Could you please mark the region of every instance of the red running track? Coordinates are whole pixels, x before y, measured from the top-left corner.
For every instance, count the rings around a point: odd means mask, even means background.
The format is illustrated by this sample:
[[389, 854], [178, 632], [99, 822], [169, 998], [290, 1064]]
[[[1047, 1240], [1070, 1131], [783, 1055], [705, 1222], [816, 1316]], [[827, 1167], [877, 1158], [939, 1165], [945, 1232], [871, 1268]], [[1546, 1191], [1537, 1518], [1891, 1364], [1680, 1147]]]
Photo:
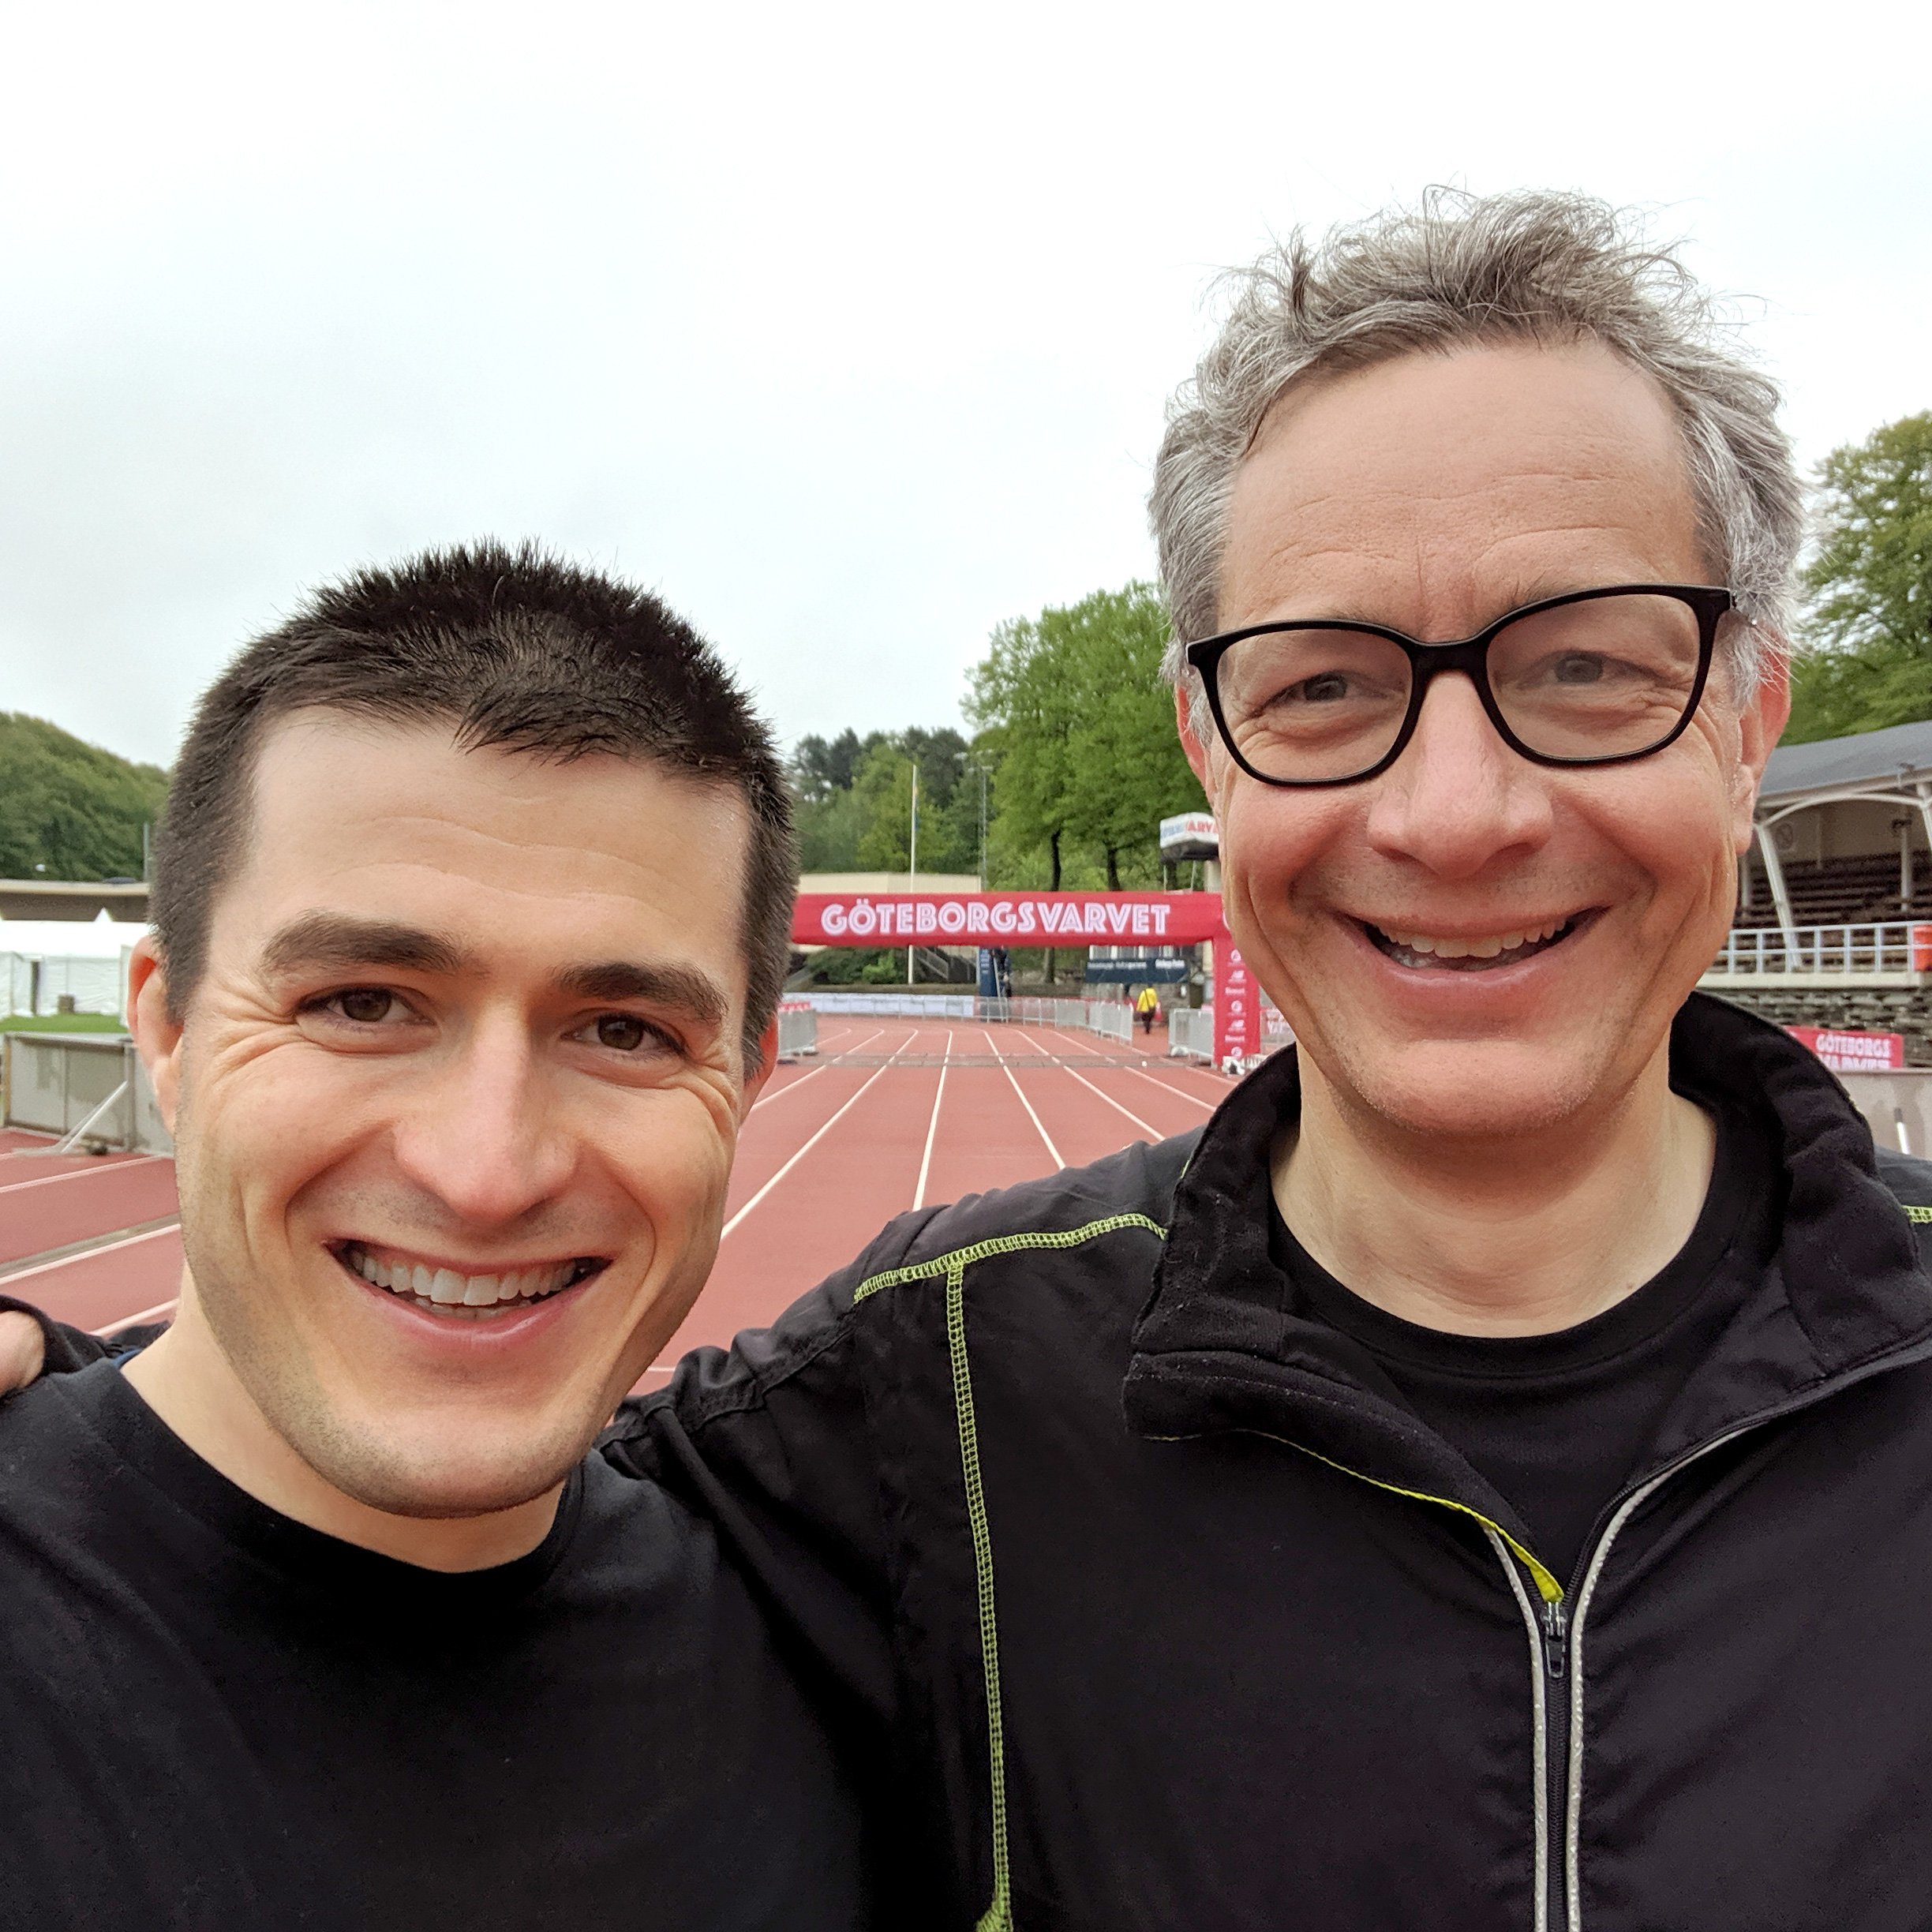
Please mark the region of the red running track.
[[[711, 1281], [653, 1374], [692, 1345], [727, 1341], [739, 1328], [763, 1325], [816, 1282], [855, 1258], [893, 1215], [1088, 1163], [1137, 1139], [1151, 1140], [1199, 1126], [1227, 1091], [1226, 1081], [1200, 1065], [1166, 1058], [1162, 1034], [1127, 1048], [1058, 1028], [825, 1017], [819, 1027], [820, 1059], [781, 1066], [745, 1121], [728, 1200], [724, 1234]], [[166, 1310], [177, 1292], [182, 1258], [178, 1228], [147, 1226], [176, 1214], [172, 1162], [136, 1156], [57, 1159], [32, 1151], [32, 1136], [0, 1134], [0, 1291], [35, 1301], [62, 1319], [96, 1329]]]

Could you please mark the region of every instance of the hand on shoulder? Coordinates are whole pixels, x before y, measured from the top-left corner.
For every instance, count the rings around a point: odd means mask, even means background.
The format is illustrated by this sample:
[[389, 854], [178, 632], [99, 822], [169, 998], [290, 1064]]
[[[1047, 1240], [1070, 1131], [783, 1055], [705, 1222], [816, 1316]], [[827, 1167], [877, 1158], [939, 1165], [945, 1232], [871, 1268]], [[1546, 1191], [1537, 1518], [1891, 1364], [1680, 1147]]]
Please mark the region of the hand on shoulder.
[[0, 1395], [14, 1393], [30, 1384], [42, 1372], [44, 1358], [43, 1339], [39, 1325], [30, 1316], [16, 1310], [0, 1310]]

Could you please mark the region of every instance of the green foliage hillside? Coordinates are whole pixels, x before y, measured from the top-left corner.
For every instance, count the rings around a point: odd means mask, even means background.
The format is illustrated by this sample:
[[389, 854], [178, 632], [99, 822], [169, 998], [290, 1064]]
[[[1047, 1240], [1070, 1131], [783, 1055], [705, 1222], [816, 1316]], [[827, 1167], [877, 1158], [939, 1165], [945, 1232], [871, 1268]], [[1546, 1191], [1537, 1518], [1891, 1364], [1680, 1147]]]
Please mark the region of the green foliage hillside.
[[1803, 639], [1809, 650], [1792, 667], [1792, 718], [1783, 741], [1797, 743], [1932, 718], [1932, 411], [1882, 426], [1863, 442], [1834, 451], [1821, 467], [1815, 504], [1820, 549], [1803, 576], [1806, 596]]
[[43, 871], [48, 878], [88, 880], [141, 874], [143, 824], [157, 819], [167, 788], [167, 776], [159, 767], [132, 762], [83, 742], [46, 721], [21, 713], [0, 713], [0, 877], [30, 878]]

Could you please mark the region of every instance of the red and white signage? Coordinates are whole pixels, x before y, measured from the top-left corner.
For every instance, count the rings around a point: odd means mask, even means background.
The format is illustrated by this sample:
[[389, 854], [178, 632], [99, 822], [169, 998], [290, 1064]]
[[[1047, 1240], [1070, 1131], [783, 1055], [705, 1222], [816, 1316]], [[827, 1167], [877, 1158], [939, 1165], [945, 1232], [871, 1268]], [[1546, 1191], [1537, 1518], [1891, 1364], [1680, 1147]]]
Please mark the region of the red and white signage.
[[878, 894], [800, 893], [795, 904], [792, 935], [795, 943], [874, 946], [910, 944], [1080, 948], [1099, 945], [1186, 945], [1214, 938], [1222, 924], [1219, 895], [1203, 891], [1168, 893], [912, 893]]
[[1837, 1031], [1795, 1024], [1784, 1029], [1813, 1051], [1829, 1067], [1837, 1072], [1881, 1072], [1901, 1069], [1904, 1066], [1904, 1036], [1897, 1033]]
[[1214, 975], [1214, 1064], [1224, 1068], [1232, 1061], [1244, 1061], [1259, 1052], [1261, 1030], [1261, 991], [1230, 937], [1223, 932], [1215, 942]]

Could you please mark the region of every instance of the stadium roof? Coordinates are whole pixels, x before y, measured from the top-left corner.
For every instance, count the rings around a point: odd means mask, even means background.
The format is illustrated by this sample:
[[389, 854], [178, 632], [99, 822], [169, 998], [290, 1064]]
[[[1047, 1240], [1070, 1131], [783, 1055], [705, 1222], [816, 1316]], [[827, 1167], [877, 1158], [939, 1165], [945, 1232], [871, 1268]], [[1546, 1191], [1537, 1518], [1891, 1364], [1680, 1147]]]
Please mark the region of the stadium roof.
[[1777, 747], [1770, 755], [1760, 795], [1760, 805], [1795, 799], [1812, 792], [1848, 789], [1866, 785], [1896, 787], [1902, 780], [1932, 779], [1932, 721], [1920, 721], [1837, 739]]

